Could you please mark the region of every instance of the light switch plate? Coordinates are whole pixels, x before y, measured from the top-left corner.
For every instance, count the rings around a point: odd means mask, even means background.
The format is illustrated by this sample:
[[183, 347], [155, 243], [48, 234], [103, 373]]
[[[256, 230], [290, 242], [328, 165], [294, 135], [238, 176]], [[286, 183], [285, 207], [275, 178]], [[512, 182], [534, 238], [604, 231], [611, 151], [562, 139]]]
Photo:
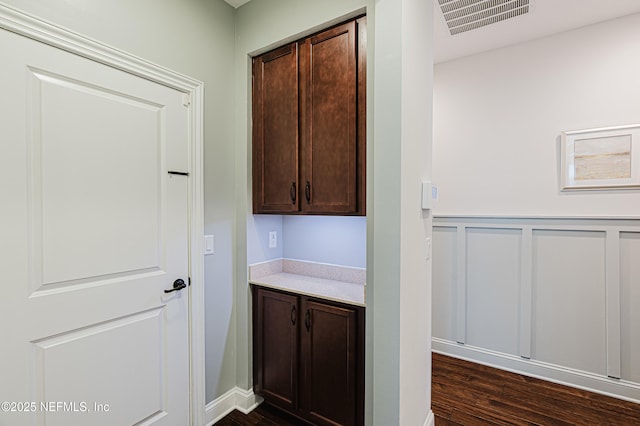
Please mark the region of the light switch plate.
[[209, 255], [214, 254], [214, 235], [205, 235], [204, 238], [204, 255]]
[[269, 234], [269, 248], [276, 248], [277, 246], [277, 231], [270, 231]]
[[429, 237], [427, 237], [425, 241], [425, 252], [426, 252], [425, 256], [425, 260], [429, 260], [431, 259], [432, 245], [432, 239]]

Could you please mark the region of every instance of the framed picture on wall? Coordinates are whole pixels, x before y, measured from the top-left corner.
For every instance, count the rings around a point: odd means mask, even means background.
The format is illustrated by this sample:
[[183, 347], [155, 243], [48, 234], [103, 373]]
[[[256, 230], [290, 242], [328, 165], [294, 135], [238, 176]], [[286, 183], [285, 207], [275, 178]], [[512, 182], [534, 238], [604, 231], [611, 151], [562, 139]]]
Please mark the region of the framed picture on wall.
[[624, 126], [562, 132], [561, 141], [561, 190], [569, 190], [640, 189], [640, 124]]

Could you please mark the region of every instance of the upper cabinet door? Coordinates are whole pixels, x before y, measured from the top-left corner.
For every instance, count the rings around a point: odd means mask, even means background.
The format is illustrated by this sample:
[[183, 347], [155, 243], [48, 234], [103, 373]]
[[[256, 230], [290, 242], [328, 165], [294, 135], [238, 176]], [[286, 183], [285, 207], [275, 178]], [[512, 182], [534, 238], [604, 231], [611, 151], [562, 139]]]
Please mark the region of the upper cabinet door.
[[253, 213], [276, 213], [297, 212], [299, 208], [298, 157], [298, 57], [297, 44], [293, 43], [253, 59]]
[[254, 58], [253, 66], [253, 213], [365, 215], [366, 136], [366, 18], [362, 17], [334, 27]]
[[304, 186], [301, 203], [301, 210], [306, 212], [327, 213], [354, 213], [357, 209], [357, 46], [356, 22], [352, 21], [310, 37], [301, 43], [300, 56], [300, 96], [301, 106], [300, 125], [302, 142], [301, 146], [302, 178], [301, 182]]

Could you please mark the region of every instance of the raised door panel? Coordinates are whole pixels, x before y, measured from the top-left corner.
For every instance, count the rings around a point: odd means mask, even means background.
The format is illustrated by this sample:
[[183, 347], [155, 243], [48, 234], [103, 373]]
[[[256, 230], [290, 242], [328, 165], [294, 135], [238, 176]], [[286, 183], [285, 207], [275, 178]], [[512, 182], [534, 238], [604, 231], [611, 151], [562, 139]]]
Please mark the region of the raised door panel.
[[306, 212], [323, 213], [357, 213], [357, 173], [358, 160], [357, 139], [357, 114], [356, 23], [352, 21], [318, 34], [306, 40], [301, 45], [300, 58], [300, 98], [302, 107], [301, 126], [304, 140], [302, 146], [303, 175], [300, 184], [305, 186], [301, 191], [301, 210]]
[[177, 278], [188, 279], [188, 178], [166, 174], [168, 170], [188, 171], [189, 116], [181, 92], [7, 30], [0, 30], [0, 49], [3, 53], [0, 106], [4, 119], [0, 132], [0, 176], [6, 219], [1, 222], [0, 268], [6, 278], [0, 305], [3, 316], [0, 401], [31, 402], [28, 412], [0, 411], [0, 425], [168, 425], [189, 424], [189, 290], [165, 294]]
[[254, 213], [282, 213], [298, 211], [298, 63], [297, 44], [294, 43], [255, 58], [253, 62], [253, 201]]
[[302, 374], [301, 393], [301, 409], [306, 417], [316, 424], [331, 425], [355, 425], [359, 423], [358, 386], [359, 373], [357, 369], [359, 365], [358, 330], [358, 313], [356, 309], [303, 299], [301, 305], [304, 321], [301, 317]]
[[267, 401], [286, 409], [293, 410], [297, 409], [298, 375], [298, 344], [297, 321], [298, 297], [259, 288], [256, 291], [257, 311], [254, 319], [255, 341], [257, 387], [256, 392], [264, 397]]

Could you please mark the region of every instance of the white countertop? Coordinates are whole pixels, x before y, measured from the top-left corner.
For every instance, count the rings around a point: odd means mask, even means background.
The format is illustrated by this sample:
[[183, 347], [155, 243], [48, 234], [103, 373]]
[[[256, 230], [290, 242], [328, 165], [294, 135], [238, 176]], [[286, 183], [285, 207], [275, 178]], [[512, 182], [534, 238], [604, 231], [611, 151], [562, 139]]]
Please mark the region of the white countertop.
[[[309, 262], [305, 262], [286, 259], [277, 260], [250, 266], [249, 273], [249, 283], [256, 285], [339, 302], [360, 306], [365, 306], [365, 293], [364, 270], [356, 268], [350, 268], [333, 265], [325, 265]], [[344, 281], [339, 279], [329, 279], [317, 276], [317, 275], [341, 278], [355, 282]], [[316, 276], [308, 275], [303, 272], [308, 271]], [[292, 269], [295, 273], [291, 273]]]

